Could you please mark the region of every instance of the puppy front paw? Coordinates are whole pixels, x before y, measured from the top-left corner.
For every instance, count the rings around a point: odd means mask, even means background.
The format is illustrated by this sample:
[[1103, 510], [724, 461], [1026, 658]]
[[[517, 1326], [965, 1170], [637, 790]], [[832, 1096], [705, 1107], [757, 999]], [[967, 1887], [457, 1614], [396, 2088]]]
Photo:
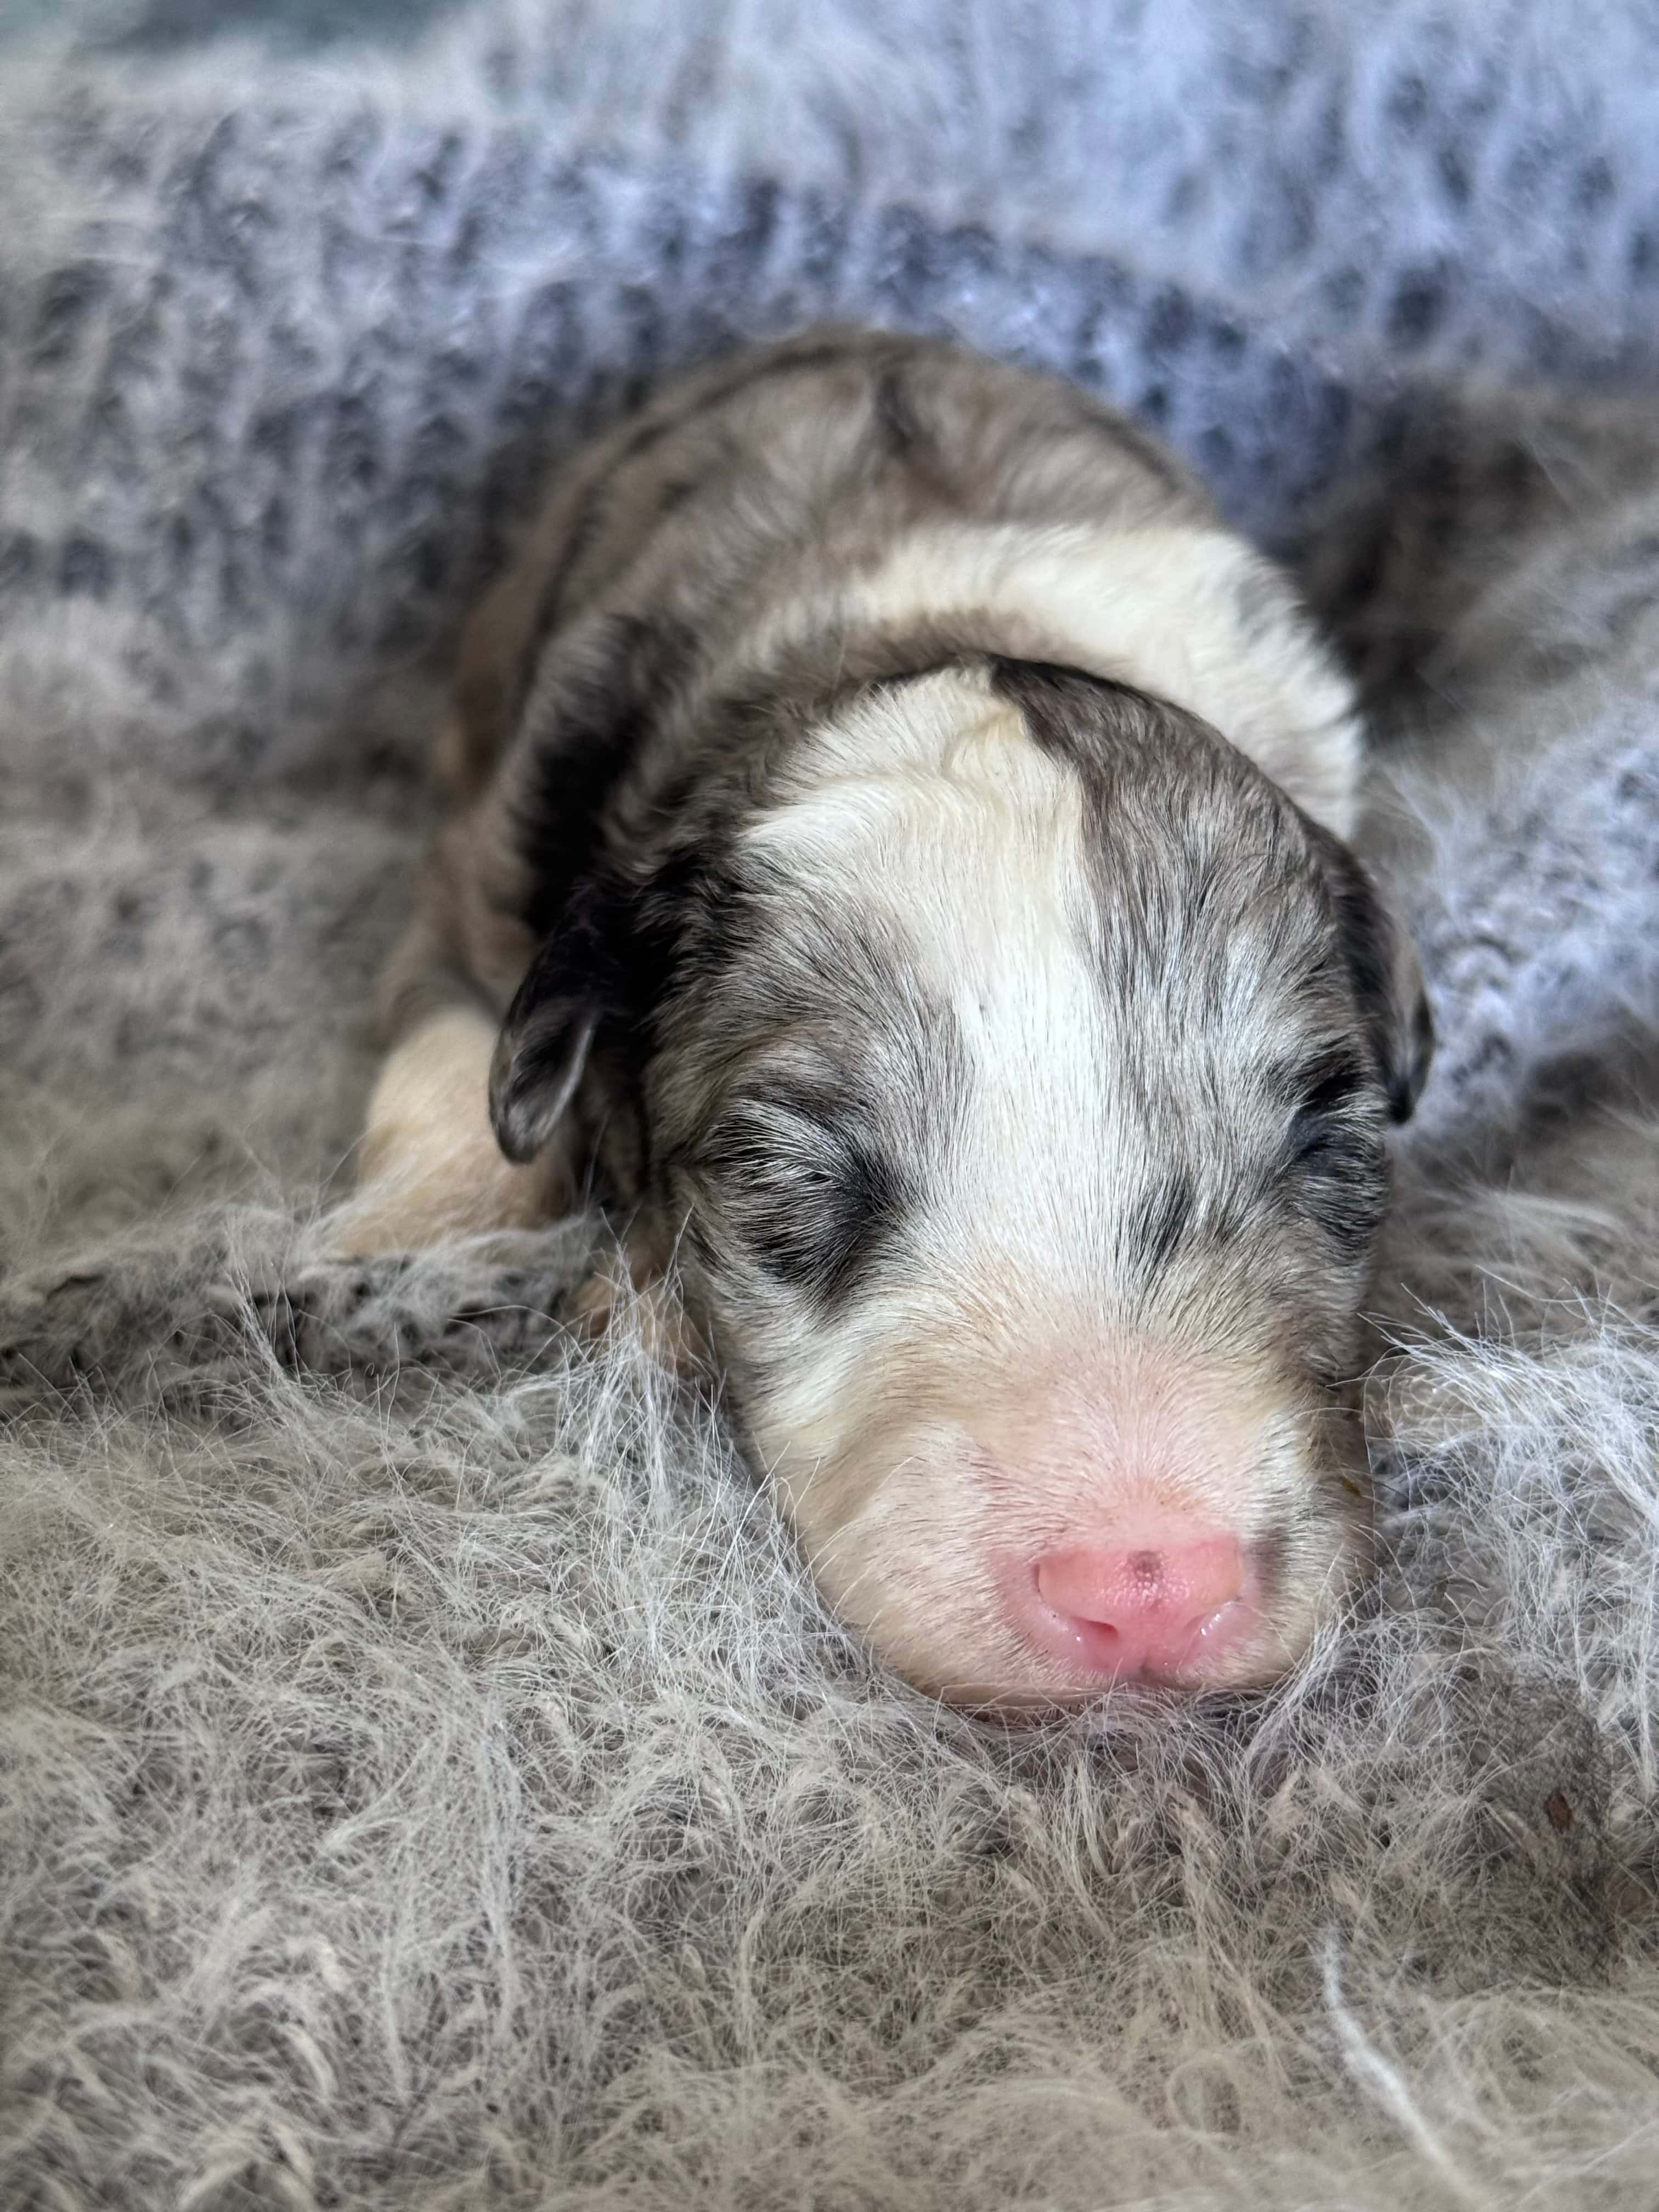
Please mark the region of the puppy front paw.
[[497, 1156], [492, 1160], [410, 1160], [368, 1178], [332, 1211], [324, 1227], [321, 1250], [328, 1258], [367, 1260], [426, 1249], [450, 1238], [542, 1227], [564, 1212], [546, 1176], [527, 1169], [515, 1169]]
[[568, 1210], [573, 1197], [568, 1164], [556, 1146], [528, 1166], [512, 1164], [501, 1153], [487, 1108], [489, 1070], [495, 1033], [495, 1024], [474, 1009], [463, 1007], [437, 1015], [397, 1047], [385, 1064], [370, 1103], [360, 1152], [360, 1186], [333, 1215], [325, 1248], [338, 1257], [368, 1258], [425, 1249], [452, 1237], [539, 1227]]

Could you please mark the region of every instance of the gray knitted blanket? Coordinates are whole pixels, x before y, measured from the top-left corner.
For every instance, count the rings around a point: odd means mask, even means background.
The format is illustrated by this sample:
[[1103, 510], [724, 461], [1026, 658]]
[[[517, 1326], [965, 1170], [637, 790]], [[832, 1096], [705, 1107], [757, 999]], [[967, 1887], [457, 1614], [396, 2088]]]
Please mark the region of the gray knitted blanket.
[[[461, 6], [100, 0], [12, 10], [0, 51], [0, 2206], [21, 2208], [569, 2207], [1650, 2206], [1659, 2191], [1659, 624], [1658, 15], [1642, 0], [467, 0]], [[1443, 1044], [1401, 1174], [1370, 1412], [1385, 1557], [1378, 1590], [1280, 1692], [1199, 1711], [1113, 1696], [1070, 1723], [1009, 1735], [934, 1709], [873, 1666], [823, 1611], [708, 1408], [653, 1366], [636, 1332], [580, 1349], [556, 1317], [600, 1231], [585, 1221], [359, 1271], [325, 1259], [316, 1217], [344, 1172], [374, 1056], [372, 992], [432, 818], [422, 770], [458, 622], [559, 453], [661, 376], [732, 342], [829, 313], [940, 330], [1079, 376], [1176, 444], [1241, 524], [1299, 563], [1370, 684], [1379, 737], [1374, 842], [1419, 929]]]

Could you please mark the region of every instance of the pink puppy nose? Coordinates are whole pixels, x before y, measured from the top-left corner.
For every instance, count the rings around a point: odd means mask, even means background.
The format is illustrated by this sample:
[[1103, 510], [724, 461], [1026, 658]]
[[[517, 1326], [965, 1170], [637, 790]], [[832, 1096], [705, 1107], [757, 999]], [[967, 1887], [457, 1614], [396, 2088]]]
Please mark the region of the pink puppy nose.
[[1037, 1592], [1103, 1671], [1123, 1676], [1177, 1674], [1191, 1662], [1203, 1632], [1243, 1590], [1243, 1568], [1238, 1538], [1230, 1534], [1201, 1534], [1170, 1530], [1165, 1541], [1151, 1530], [1145, 1540], [1127, 1547], [1090, 1545], [1047, 1556], [1036, 1565]]

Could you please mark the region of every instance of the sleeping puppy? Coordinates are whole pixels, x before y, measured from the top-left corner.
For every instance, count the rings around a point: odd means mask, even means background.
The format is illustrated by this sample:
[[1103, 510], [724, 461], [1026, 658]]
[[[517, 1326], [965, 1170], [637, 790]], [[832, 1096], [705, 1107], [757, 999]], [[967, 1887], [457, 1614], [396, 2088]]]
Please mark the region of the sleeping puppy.
[[1384, 1127], [1410, 1113], [1427, 1067], [1430, 1025], [1414, 954], [1351, 852], [1360, 738], [1352, 695], [1276, 570], [1223, 527], [1194, 482], [1121, 419], [1076, 391], [928, 341], [830, 328], [725, 364], [671, 392], [592, 448], [556, 484], [525, 556], [482, 610], [468, 641], [444, 764], [459, 795], [390, 982], [394, 1045], [372, 1103], [349, 1241], [368, 1251], [548, 1218], [593, 1183], [628, 1230], [641, 1280], [672, 1260], [754, 1464], [775, 1490], [831, 1602], [917, 1684], [960, 1701], [1048, 1702], [1129, 1677], [1194, 1687], [1260, 1685], [1289, 1668], [1365, 1558], [1366, 1468], [1355, 1402], [1360, 1310], [1389, 1185]]

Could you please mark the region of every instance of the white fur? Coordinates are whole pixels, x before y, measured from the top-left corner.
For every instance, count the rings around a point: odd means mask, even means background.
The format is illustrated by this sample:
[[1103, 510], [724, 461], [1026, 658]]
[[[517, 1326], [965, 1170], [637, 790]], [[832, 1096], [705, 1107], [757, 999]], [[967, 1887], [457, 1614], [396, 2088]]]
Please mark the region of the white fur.
[[[1028, 658], [1066, 661], [1180, 706], [1207, 720], [1326, 827], [1346, 837], [1353, 829], [1361, 730], [1351, 684], [1297, 609], [1284, 577], [1231, 533], [1161, 525], [1138, 527], [950, 525], [915, 529], [843, 595], [849, 621], [890, 626], [901, 635], [930, 619], [989, 611], [1009, 629], [1010, 647]], [[820, 607], [794, 612], [787, 606], [769, 617], [762, 636], [744, 641], [744, 656], [777, 646], [799, 624], [821, 622]], [[1261, 620], [1252, 626], [1241, 617], [1239, 592], [1248, 586], [1261, 603]]]

